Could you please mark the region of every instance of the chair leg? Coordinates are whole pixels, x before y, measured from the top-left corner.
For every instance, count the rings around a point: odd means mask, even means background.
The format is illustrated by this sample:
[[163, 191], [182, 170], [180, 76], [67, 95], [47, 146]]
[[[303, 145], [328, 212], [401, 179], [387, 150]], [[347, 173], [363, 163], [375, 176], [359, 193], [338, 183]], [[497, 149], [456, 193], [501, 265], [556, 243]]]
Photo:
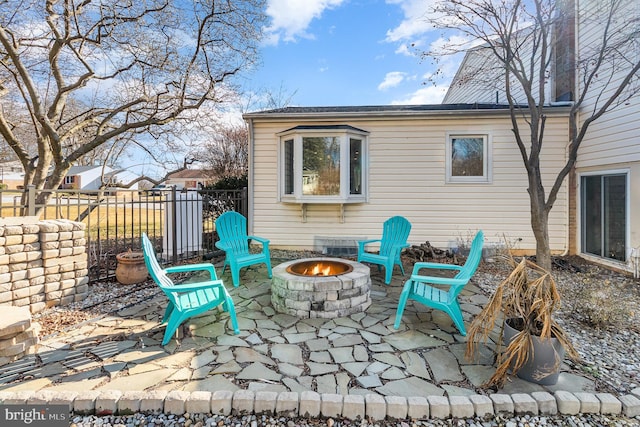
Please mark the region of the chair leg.
[[274, 277], [272, 275], [272, 269], [270, 259], [267, 259], [265, 262], [265, 263], [267, 267], [268, 273], [268, 277], [270, 278]]
[[232, 276], [232, 282], [235, 288], [239, 286], [240, 279], [239, 278], [240, 267], [230, 266], [230, 268]]
[[413, 284], [411, 280], [410, 280], [405, 283], [399, 299], [394, 325], [394, 329], [399, 329], [402, 317], [410, 292], [412, 288]]
[[174, 310], [171, 315], [167, 324], [165, 331], [164, 337], [162, 343], [163, 346], [167, 344], [171, 339], [174, 334], [177, 330], [180, 325], [185, 319], [182, 314]]
[[457, 301], [452, 304], [447, 306], [447, 310], [445, 310], [452, 320], [453, 320], [454, 324], [459, 331], [462, 336], [466, 336], [466, 329], [464, 325], [464, 322], [461, 310]]
[[231, 324], [236, 335], [240, 333], [239, 326], [237, 320], [235, 309], [233, 302], [231, 298], [227, 296], [225, 299], [225, 302], [226, 308], [229, 313]]
[[389, 266], [385, 266], [385, 284], [390, 284], [393, 272], [393, 269], [394, 265], [392, 264]]
[[174, 309], [174, 304], [170, 301], [169, 301], [167, 306], [162, 320], [160, 323], [162, 324], [166, 323]]

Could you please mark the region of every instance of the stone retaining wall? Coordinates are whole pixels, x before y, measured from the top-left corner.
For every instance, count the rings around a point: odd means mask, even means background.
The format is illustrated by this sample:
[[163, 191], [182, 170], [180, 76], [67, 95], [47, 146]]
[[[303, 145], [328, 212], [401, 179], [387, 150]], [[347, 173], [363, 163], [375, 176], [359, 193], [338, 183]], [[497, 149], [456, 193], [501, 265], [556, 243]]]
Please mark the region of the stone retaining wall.
[[456, 396], [400, 397], [402, 396], [320, 394], [312, 391], [288, 392], [238, 390], [233, 391], [181, 391], [155, 390], [150, 392], [109, 390], [71, 391], [56, 391], [43, 389], [38, 391], [0, 392], [0, 405], [67, 404], [71, 413], [77, 415], [95, 414], [101, 416], [116, 414], [125, 415], [143, 413], [182, 415], [208, 414], [233, 415], [264, 414], [284, 417], [327, 418], [344, 417], [355, 421], [362, 420], [376, 421], [391, 420], [468, 419], [473, 417], [490, 418], [498, 414], [504, 417], [519, 415], [545, 416], [586, 414], [621, 415], [631, 418], [640, 416], [640, 389], [636, 389], [629, 395], [615, 396], [608, 393], [596, 393], [557, 391], [552, 394], [548, 392]]
[[33, 217], [0, 219], [0, 305], [28, 306], [32, 314], [53, 306], [66, 305], [84, 298], [88, 295], [88, 264], [86, 251], [85, 224], [66, 220], [44, 220], [40, 221]]

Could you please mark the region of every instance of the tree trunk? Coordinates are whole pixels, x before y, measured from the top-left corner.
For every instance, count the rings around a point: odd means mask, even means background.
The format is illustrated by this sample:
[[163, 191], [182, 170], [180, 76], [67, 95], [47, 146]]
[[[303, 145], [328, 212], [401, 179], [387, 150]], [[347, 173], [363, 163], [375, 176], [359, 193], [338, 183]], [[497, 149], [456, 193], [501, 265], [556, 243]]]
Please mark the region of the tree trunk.
[[[531, 205], [531, 222], [532, 228], [536, 242], [536, 263], [545, 270], [551, 272], [551, 256], [548, 226], [548, 213], [544, 201], [544, 193], [541, 186], [532, 187], [531, 185], [529, 190]], [[532, 188], [538, 189], [533, 191]]]

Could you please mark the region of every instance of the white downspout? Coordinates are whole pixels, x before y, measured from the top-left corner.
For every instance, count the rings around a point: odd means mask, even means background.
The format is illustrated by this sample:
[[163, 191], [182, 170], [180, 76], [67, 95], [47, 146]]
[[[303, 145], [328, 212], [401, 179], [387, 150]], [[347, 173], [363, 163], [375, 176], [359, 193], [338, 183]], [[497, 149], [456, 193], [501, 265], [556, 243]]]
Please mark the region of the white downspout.
[[254, 132], [253, 119], [249, 118], [247, 121], [248, 129], [248, 172], [247, 207], [247, 222], [248, 234], [254, 234], [253, 228], [254, 218], [253, 191], [254, 193], [254, 161], [255, 155]]

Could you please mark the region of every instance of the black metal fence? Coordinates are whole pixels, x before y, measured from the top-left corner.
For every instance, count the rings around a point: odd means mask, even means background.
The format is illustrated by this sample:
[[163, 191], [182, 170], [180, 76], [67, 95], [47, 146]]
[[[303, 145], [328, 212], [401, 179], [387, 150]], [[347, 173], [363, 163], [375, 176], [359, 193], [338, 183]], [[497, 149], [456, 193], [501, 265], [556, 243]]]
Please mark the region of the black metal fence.
[[[37, 215], [41, 219], [66, 219], [82, 222], [86, 225], [86, 237], [90, 280], [94, 281], [112, 277], [115, 273], [117, 253], [141, 250], [140, 237], [144, 231], [151, 239], [162, 261], [173, 264], [186, 259], [205, 256], [215, 251], [216, 236], [214, 223], [218, 216], [225, 211], [233, 210], [247, 216], [247, 189], [237, 190], [178, 190], [174, 188], [163, 190], [38, 190], [30, 187], [26, 190], [0, 190], [0, 217], [32, 216]], [[46, 204], [36, 204], [37, 196], [43, 192], [48, 192], [49, 199]]]

